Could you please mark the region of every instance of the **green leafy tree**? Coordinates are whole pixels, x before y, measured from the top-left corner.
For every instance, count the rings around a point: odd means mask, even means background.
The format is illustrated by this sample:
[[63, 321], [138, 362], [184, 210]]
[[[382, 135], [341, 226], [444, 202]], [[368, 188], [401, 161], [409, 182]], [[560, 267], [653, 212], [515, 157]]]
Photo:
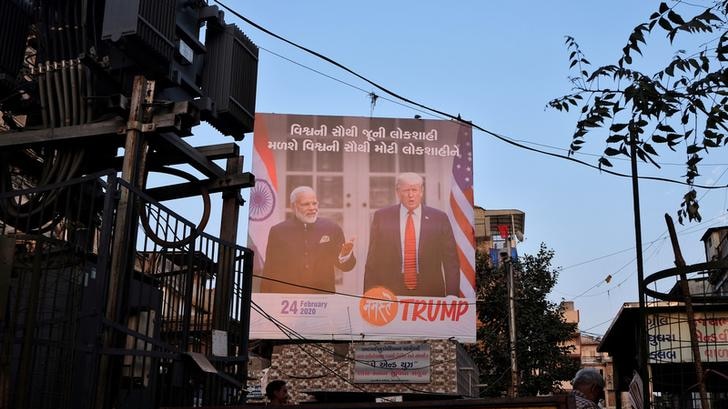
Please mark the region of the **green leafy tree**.
[[[561, 381], [572, 379], [580, 363], [568, 356], [573, 348], [565, 345], [575, 334], [576, 324], [565, 323], [561, 307], [545, 298], [556, 284], [558, 273], [550, 264], [555, 253], [542, 244], [537, 254], [521, 256], [513, 265], [515, 274], [516, 348], [520, 382], [518, 389], [519, 396], [533, 396], [558, 391]], [[477, 255], [477, 276], [478, 318], [477, 343], [471, 346], [471, 354], [480, 368], [481, 382], [487, 386], [480, 389], [483, 396], [500, 396], [505, 394], [511, 383], [509, 333], [508, 322], [507, 273], [504, 266], [494, 267], [487, 263], [488, 254]]]
[[[694, 179], [699, 176], [699, 163], [707, 153], [728, 143], [728, 73], [724, 64], [728, 59], [728, 0], [701, 3], [676, 1], [660, 4], [646, 21], [636, 26], [630, 34], [616, 63], [593, 67], [573, 37], [566, 37], [570, 66], [577, 74], [571, 78], [574, 87], [573, 92], [549, 102], [550, 107], [567, 112], [571, 108], [580, 109], [581, 116], [577, 122], [570, 147], [570, 155], [582, 148], [588, 135], [599, 131], [607, 143], [599, 162], [599, 168], [613, 167], [610, 158], [629, 155], [633, 141], [638, 158], [659, 167], [655, 159], [665, 149], [685, 151], [685, 182], [689, 186], [678, 211], [678, 220], [701, 220]], [[654, 35], [662, 33], [671, 44], [681, 35], [694, 49], [676, 51], [674, 56], [656, 71], [648, 72], [638, 69], [636, 61]]]

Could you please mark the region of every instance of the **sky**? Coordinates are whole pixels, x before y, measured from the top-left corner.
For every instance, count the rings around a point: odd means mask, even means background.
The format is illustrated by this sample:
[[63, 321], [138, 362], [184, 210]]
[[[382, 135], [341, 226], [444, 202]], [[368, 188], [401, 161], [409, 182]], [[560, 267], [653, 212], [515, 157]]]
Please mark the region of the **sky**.
[[[534, 147], [565, 154], [579, 114], [546, 109], [547, 101], [570, 92], [568, 52], [564, 43], [565, 35], [573, 36], [593, 66], [616, 63], [633, 27], [646, 20], [660, 2], [624, 0], [602, 1], [421, 1], [287, 1], [243, 2], [228, 0], [226, 4], [260, 25], [288, 39], [319, 52], [407, 98], [469, 120], [482, 127]], [[559, 281], [549, 298], [554, 301], [573, 300], [580, 313], [580, 330], [603, 335], [624, 302], [637, 302], [634, 223], [630, 179], [612, 176], [581, 165], [513, 147], [477, 130], [474, 134], [474, 172], [475, 204], [488, 209], [519, 209], [526, 213], [525, 240], [517, 246], [520, 254], [535, 254], [542, 242], [555, 251], [553, 266], [559, 269]], [[438, 118], [402, 104], [342, 70], [291, 47], [227, 13], [225, 21], [235, 23], [260, 48], [256, 110], [260, 112], [325, 115]], [[675, 184], [642, 180], [640, 190], [645, 266], [645, 276], [673, 266], [674, 259], [663, 215], [668, 212], [674, 219], [686, 187]], [[686, 263], [704, 262], [704, 250], [700, 238], [707, 228], [726, 225], [727, 190], [698, 190], [703, 221], [676, 227]], [[648, 71], [671, 60], [675, 49], [695, 47], [699, 40], [679, 41], [671, 49], [662, 31], [649, 36], [643, 58], [635, 58], [635, 66]], [[727, 184], [728, 154], [724, 149], [706, 156], [698, 182], [706, 185]], [[640, 174], [679, 179], [684, 172], [684, 153], [660, 155], [661, 170], [651, 165], [640, 165]], [[578, 159], [595, 164], [605, 145], [604, 139], [596, 134], [588, 139]], [[194, 145], [233, 141], [203, 124], [188, 141]], [[199, 206], [191, 199], [184, 201], [182, 213], [194, 221], [199, 218]], [[246, 170], [250, 170], [252, 133], [239, 143], [245, 156]], [[628, 160], [613, 160], [614, 170], [629, 173]], [[239, 242], [244, 245], [247, 225], [244, 220], [240, 223]], [[382, 96], [372, 108], [369, 92]], [[210, 224], [213, 231], [219, 220], [214, 213]], [[682, 4], [683, 10], [698, 10], [692, 5]]]

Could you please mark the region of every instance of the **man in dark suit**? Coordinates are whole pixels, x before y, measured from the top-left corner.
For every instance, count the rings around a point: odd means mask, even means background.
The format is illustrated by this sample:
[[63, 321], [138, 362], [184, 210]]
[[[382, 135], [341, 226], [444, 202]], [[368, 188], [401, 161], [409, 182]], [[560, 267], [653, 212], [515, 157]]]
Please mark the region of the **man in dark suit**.
[[399, 296], [459, 296], [459, 260], [451, 224], [445, 212], [421, 204], [424, 192], [422, 177], [414, 173], [404, 173], [397, 176], [396, 191], [401, 203], [396, 205], [380, 209], [375, 212], [371, 226], [369, 241], [369, 248], [365, 266], [364, 291], [380, 286], [385, 287]]
[[269, 234], [260, 292], [269, 293], [287, 293], [310, 294], [335, 292], [335, 268], [345, 271], [351, 271], [356, 262], [353, 252], [353, 240], [346, 241], [341, 227], [332, 221], [318, 217], [318, 201], [313, 188], [302, 186], [291, 191], [290, 204], [295, 216], [272, 227]]

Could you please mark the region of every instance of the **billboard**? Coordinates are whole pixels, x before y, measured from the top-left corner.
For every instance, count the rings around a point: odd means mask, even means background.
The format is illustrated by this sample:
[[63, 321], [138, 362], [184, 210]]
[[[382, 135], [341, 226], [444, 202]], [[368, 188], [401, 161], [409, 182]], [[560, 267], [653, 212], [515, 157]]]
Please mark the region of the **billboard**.
[[429, 344], [409, 344], [358, 345], [354, 346], [354, 383], [431, 383], [431, 357]]
[[276, 339], [297, 338], [328, 340], [378, 340], [456, 338], [462, 342], [475, 342], [475, 254], [473, 210], [472, 127], [452, 121], [409, 119], [258, 114], [255, 119], [253, 169], [257, 181], [249, 200], [249, 247], [255, 251], [253, 298], [250, 333], [251, 339]]
[[[649, 358], [650, 363], [689, 363], [694, 361], [691, 343], [687, 314], [680, 312], [672, 313], [647, 314], [648, 328]], [[722, 312], [696, 312], [694, 316], [696, 331], [695, 337], [702, 362], [728, 362], [728, 313]]]

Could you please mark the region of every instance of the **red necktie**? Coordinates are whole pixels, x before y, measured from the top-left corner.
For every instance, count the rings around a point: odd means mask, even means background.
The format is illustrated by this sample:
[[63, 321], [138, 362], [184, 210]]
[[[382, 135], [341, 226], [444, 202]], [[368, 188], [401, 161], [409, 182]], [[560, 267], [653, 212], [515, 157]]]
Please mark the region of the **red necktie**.
[[417, 284], [417, 270], [416, 247], [416, 243], [415, 230], [412, 211], [409, 210], [405, 228], [404, 251], [404, 283], [406, 288], [412, 290], [416, 288]]

